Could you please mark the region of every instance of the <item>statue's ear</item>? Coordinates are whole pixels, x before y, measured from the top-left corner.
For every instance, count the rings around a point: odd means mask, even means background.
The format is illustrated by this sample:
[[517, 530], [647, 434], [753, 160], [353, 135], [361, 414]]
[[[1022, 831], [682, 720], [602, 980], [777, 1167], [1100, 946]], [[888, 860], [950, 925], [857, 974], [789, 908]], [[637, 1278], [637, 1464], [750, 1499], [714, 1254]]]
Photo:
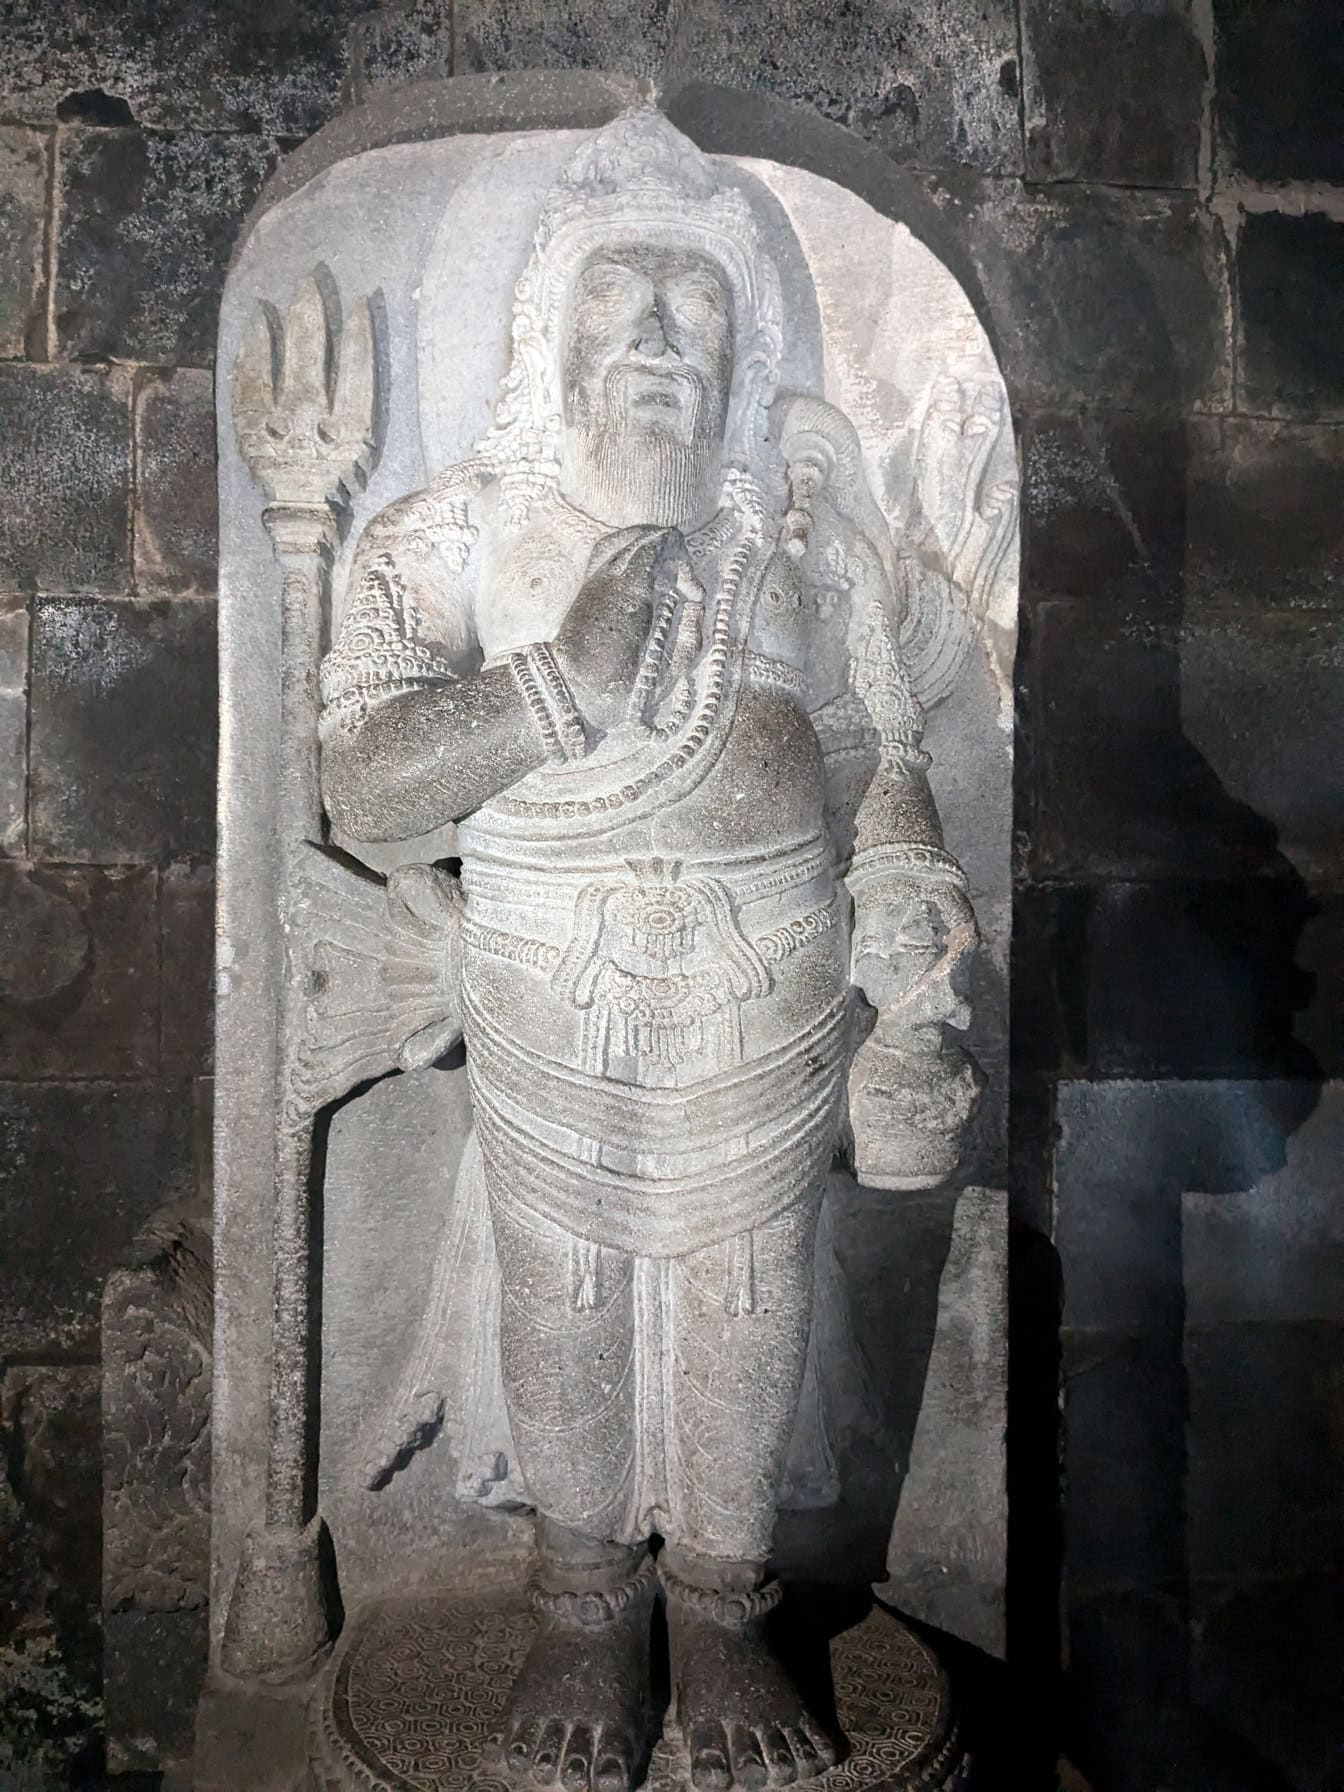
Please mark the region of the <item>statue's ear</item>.
[[866, 545], [880, 563], [889, 585], [894, 573], [895, 557], [889, 526], [870, 489], [857, 433], [848, 418], [836, 407], [817, 397], [784, 393], [776, 405], [779, 418], [778, 444], [788, 472], [790, 505], [783, 532], [783, 547], [796, 559], [806, 553], [814, 512], [824, 504], [845, 534]]

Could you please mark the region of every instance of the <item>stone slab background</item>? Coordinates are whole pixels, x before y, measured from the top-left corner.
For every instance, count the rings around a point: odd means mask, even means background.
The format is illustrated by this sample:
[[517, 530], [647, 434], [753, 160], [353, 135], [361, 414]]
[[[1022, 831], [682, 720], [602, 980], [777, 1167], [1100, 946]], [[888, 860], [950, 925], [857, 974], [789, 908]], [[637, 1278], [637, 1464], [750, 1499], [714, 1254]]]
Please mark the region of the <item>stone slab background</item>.
[[[1014, 1010], [1013, 1476], [1011, 1785], [1052, 1784], [1057, 1743], [1070, 1786], [1317, 1792], [1344, 1784], [1339, 1590], [1344, 1558], [1340, 1161], [1344, 1138], [1344, 856], [1341, 850], [1344, 602], [1344, 26], [1321, 0], [494, 0], [231, 0], [0, 0], [0, 1784], [98, 1786], [98, 1298], [104, 1279], [152, 1211], [201, 1191], [209, 1109], [214, 716], [212, 336], [228, 249], [267, 172], [294, 143], [375, 83], [452, 72], [583, 66], [721, 82], [815, 108], [905, 164], [964, 234], [991, 311], [1018, 423], [1024, 478]], [[1060, 1373], [1065, 1474], [1062, 1527], [1054, 1522]]]

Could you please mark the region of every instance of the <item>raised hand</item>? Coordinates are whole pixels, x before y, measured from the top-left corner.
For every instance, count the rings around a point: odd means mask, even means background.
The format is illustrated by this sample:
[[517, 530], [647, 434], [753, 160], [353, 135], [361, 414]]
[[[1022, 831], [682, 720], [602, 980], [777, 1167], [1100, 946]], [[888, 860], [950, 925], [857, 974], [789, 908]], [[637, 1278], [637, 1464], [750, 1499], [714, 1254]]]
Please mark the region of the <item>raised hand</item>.
[[584, 580], [552, 643], [552, 651], [585, 720], [600, 729], [610, 729], [626, 715], [661, 595], [675, 582], [687, 555], [683, 536], [674, 528], [644, 525], [620, 530], [597, 543]]

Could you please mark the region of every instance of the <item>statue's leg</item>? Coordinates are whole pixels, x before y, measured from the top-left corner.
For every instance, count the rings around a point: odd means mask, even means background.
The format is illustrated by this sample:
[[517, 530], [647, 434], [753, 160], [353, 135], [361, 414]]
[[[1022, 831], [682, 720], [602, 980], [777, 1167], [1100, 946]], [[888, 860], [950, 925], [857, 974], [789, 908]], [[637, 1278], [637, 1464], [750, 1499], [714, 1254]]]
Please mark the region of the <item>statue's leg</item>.
[[510, 1424], [522, 1473], [537, 1513], [539, 1629], [514, 1687], [503, 1745], [504, 1763], [517, 1776], [548, 1787], [558, 1781], [573, 1792], [629, 1792], [649, 1746], [649, 1637], [655, 1584], [646, 1538], [636, 1536], [631, 1442], [636, 1422], [632, 1264], [618, 1253], [594, 1251], [547, 1222], [495, 1200], [492, 1209], [501, 1273], [501, 1357]]
[[667, 1596], [676, 1713], [690, 1755], [692, 1783], [705, 1792], [789, 1782], [818, 1774], [836, 1759], [833, 1746], [767, 1644], [766, 1620], [780, 1593], [765, 1574], [782, 1474], [796, 1416], [812, 1312], [813, 1247], [818, 1204], [807, 1200], [749, 1237], [674, 1261], [670, 1268], [669, 1521], [660, 1570]]

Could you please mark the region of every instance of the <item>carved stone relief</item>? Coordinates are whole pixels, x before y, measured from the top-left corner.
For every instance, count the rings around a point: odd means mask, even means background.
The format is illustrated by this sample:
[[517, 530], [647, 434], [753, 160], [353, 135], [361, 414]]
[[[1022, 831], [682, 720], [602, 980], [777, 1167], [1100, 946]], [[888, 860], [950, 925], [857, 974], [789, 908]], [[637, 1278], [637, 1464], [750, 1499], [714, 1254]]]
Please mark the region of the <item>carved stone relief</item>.
[[[424, 259], [402, 189], [397, 290], [350, 282], [321, 209], [281, 245], [262, 220], [225, 316], [237, 461], [223, 460], [224, 514], [238, 514], [237, 593], [226, 593], [225, 670], [267, 729], [268, 795], [225, 800], [220, 1212], [232, 1277], [268, 1270], [271, 1309], [238, 1284], [238, 1325], [266, 1329], [267, 1391], [236, 1357], [219, 1380], [238, 1445], [216, 1552], [220, 1687], [305, 1684], [335, 1636], [332, 1544], [347, 1602], [401, 1594], [535, 1551], [534, 1626], [492, 1749], [508, 1774], [620, 1792], [643, 1776], [652, 1746], [650, 1628], [656, 1599], [667, 1607], [679, 1769], [699, 1788], [838, 1774], [839, 1735], [776, 1644], [780, 1510], [809, 1515], [796, 1536], [818, 1539], [847, 1504], [871, 1527], [891, 1511], [847, 1482], [846, 1442], [875, 1408], [860, 1311], [841, 1246], [853, 1179], [896, 1202], [951, 1178], [985, 1077], [953, 1035], [1004, 968], [1002, 814], [963, 869], [934, 800], [940, 738], [952, 754], [952, 815], [963, 823], [997, 787], [972, 769], [991, 747], [1000, 793], [1016, 535], [1011, 435], [1001, 382], [969, 307], [943, 275], [941, 320], [915, 357], [845, 316], [814, 176], [708, 156], [648, 106], [598, 129], [422, 147], [417, 188], [439, 215]], [[887, 310], [899, 312], [902, 275], [936, 286], [929, 258], [882, 225]], [[275, 620], [240, 619], [267, 583], [251, 503], [276, 558]], [[271, 1147], [239, 1133], [246, 1088], [275, 1115]], [[266, 871], [231, 896], [232, 848], [266, 847]], [[277, 685], [258, 695], [238, 664], [249, 630]], [[503, 340], [490, 421], [468, 426], [491, 380], [483, 341]], [[988, 972], [977, 970], [974, 889], [987, 892]], [[247, 913], [276, 917], [263, 945], [235, 931]]]
[[210, 1405], [212, 1302], [209, 1216], [169, 1210], [141, 1231], [126, 1263], [109, 1278], [102, 1305], [102, 1349], [104, 1714], [109, 1763], [116, 1772], [158, 1769], [189, 1756], [193, 1707], [200, 1685], [209, 1575]]

